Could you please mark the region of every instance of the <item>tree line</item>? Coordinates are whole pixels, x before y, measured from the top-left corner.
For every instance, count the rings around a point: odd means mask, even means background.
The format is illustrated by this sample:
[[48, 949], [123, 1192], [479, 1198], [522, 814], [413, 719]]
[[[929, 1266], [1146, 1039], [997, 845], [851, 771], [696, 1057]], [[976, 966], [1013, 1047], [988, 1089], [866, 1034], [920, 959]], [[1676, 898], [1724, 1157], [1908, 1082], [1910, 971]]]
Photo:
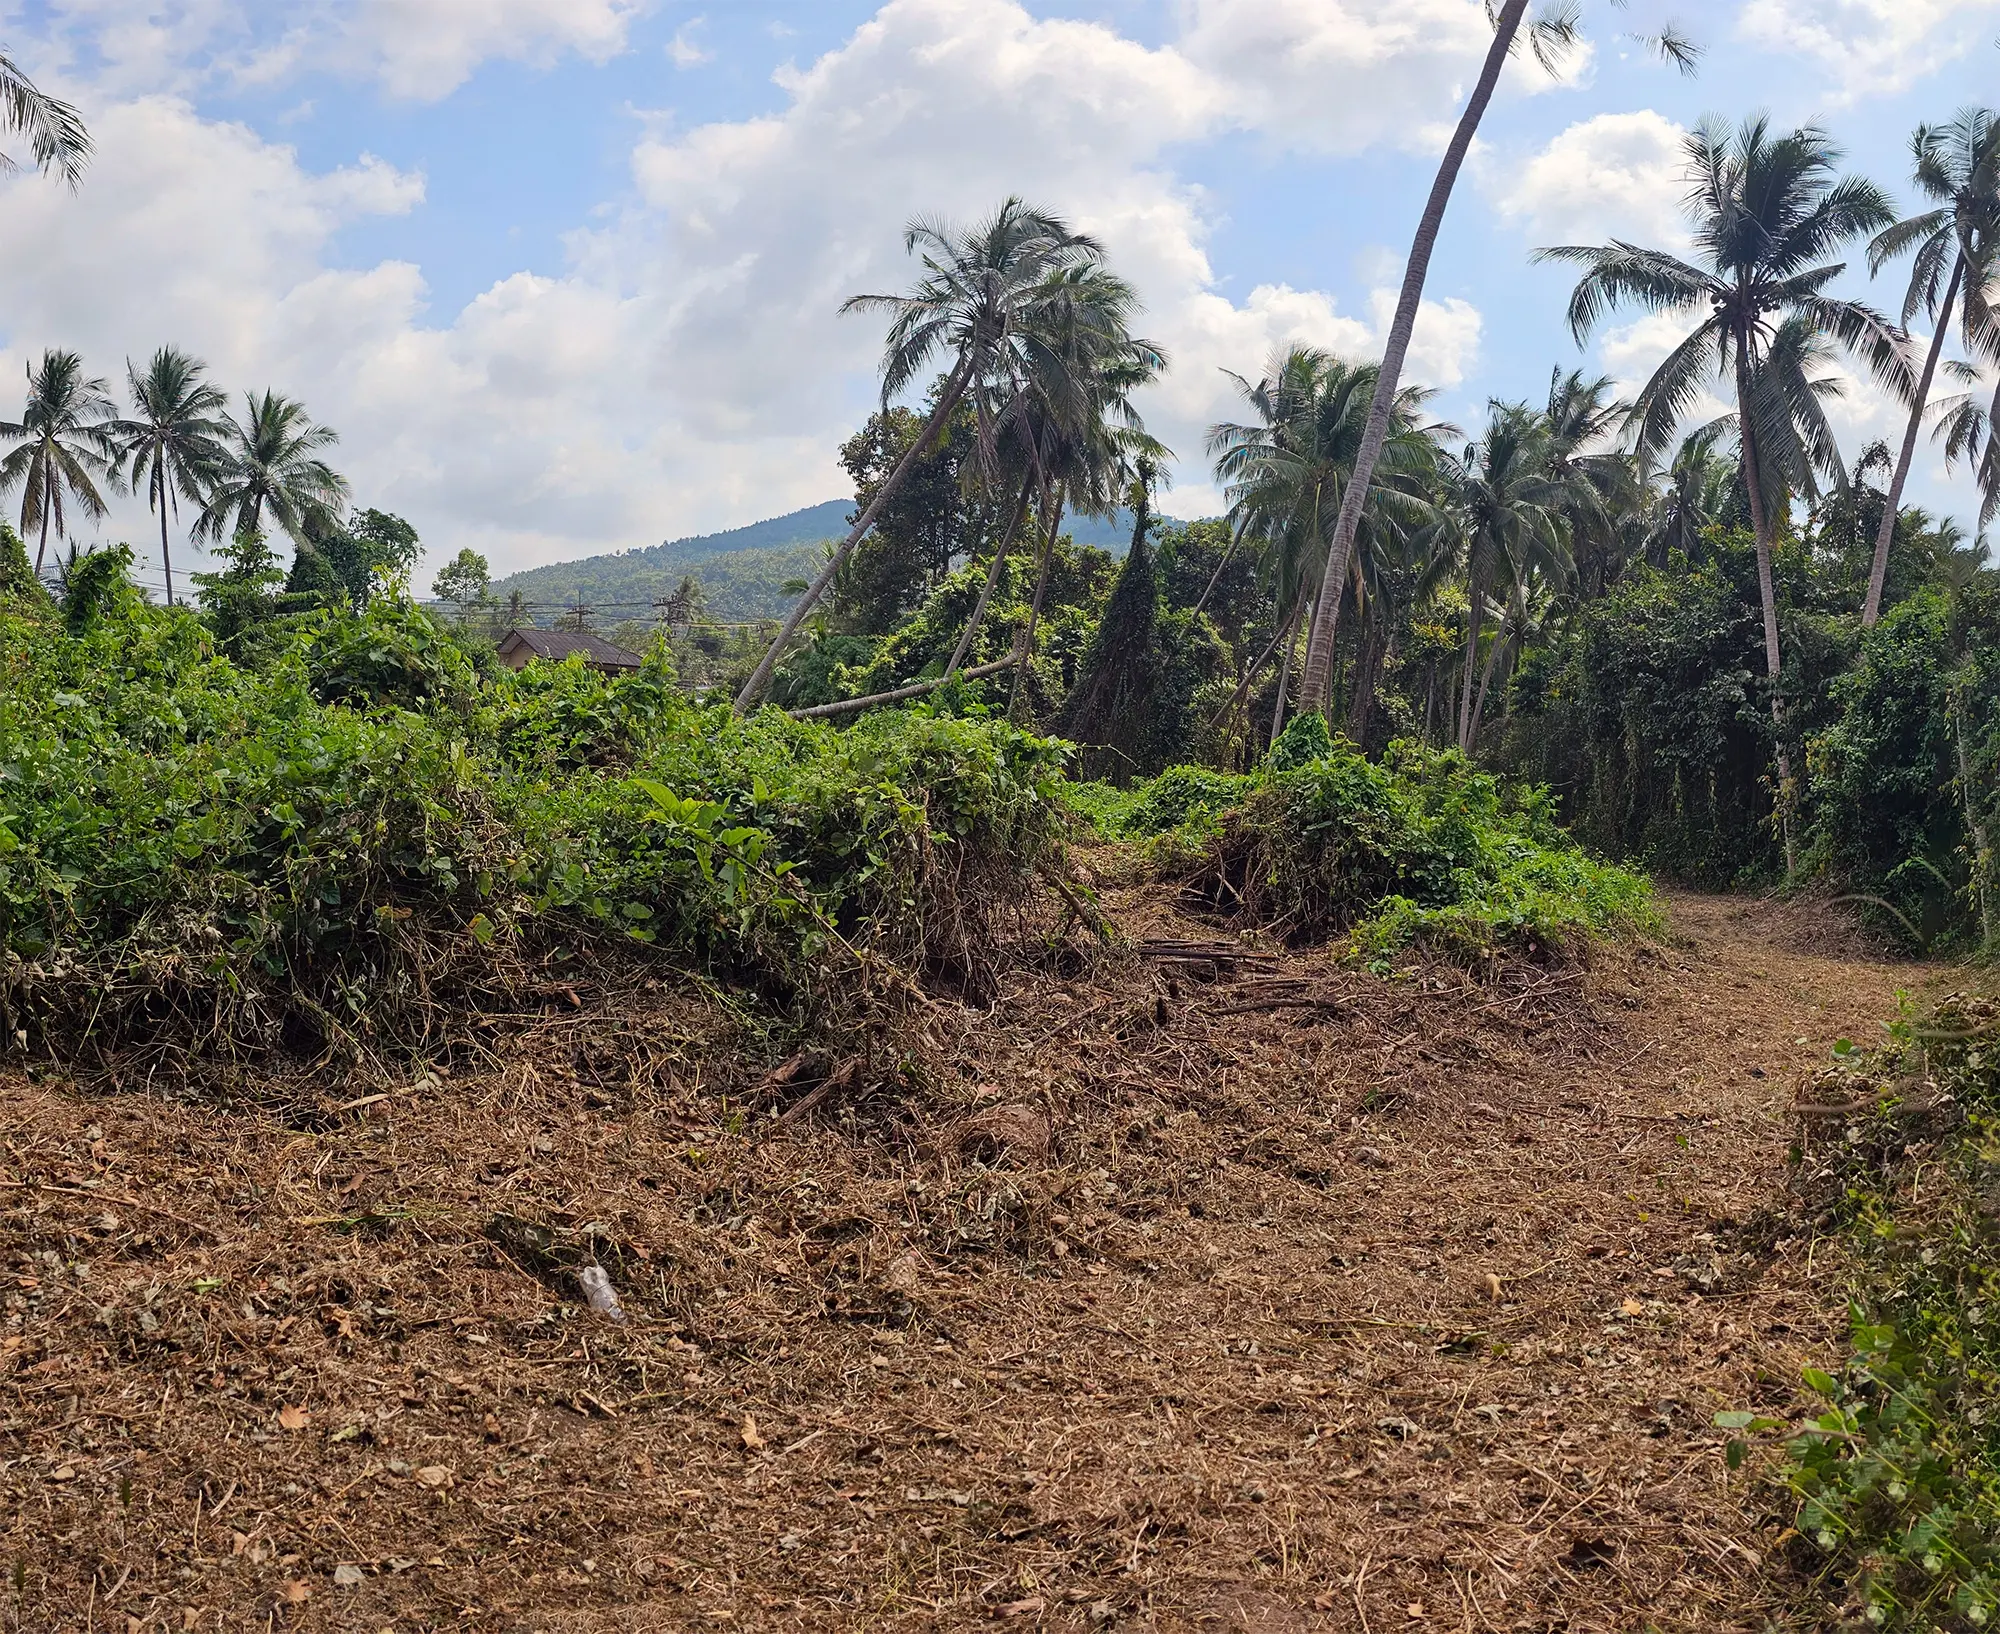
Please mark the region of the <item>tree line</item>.
[[[1915, 131], [1909, 148], [1920, 208], [1900, 213], [1884, 188], [1846, 172], [1826, 131], [1706, 121], [1686, 139], [1688, 254], [1628, 243], [1550, 246], [1538, 258], [1579, 268], [1568, 319], [1578, 344], [1618, 309], [1685, 317], [1688, 332], [1628, 402], [1607, 379], [1561, 364], [1533, 400], [1495, 399], [1469, 432], [1433, 417], [1431, 391], [1393, 379], [1391, 366], [1294, 345], [1232, 383], [1243, 409], [1206, 438], [1229, 513], [1215, 524], [1156, 528], [1150, 516], [1168, 456], [1138, 416], [1133, 394], [1168, 366], [1163, 348], [1130, 332], [1137, 301], [1093, 240], [1018, 199], [971, 227], [912, 225], [925, 273], [908, 292], [849, 304], [890, 314], [882, 408], [842, 451], [857, 488], [853, 524], [738, 691], [739, 710], [766, 698], [831, 714], [927, 694], [968, 671], [1006, 672], [1006, 712], [1083, 744], [1086, 768], [1123, 778], [1184, 760], [1237, 765], [1276, 739], [1290, 712], [1321, 713], [1361, 744], [1414, 735], [1557, 779], [1578, 814], [1646, 849], [1605, 790], [1696, 810], [1694, 766], [1658, 785], [1600, 737], [1591, 764], [1563, 761], [1529, 724], [1614, 683], [1608, 618], [1650, 619], [1684, 582], [1683, 615], [1719, 586], [1710, 627], [1685, 620], [1658, 675], [1617, 679], [1631, 708], [1677, 664], [1677, 686], [1719, 687], [1733, 699], [1700, 773], [1770, 832], [1788, 874], [1826, 856], [1828, 768], [1858, 740], [1841, 722], [1892, 639], [1869, 643], [1891, 609], [1911, 608], [1895, 640], [1935, 613], [1924, 660], [1950, 681], [1917, 735], [1939, 764], [1901, 837], [1868, 842], [1895, 867], [1952, 853], [1912, 837], [1942, 800], [1966, 849], [1991, 862], [1988, 819], [1951, 792], [2000, 749], [2000, 710], [1965, 670], [1989, 639], [1994, 580], [1981, 539], [1902, 500], [1926, 428], [1969, 490], [1982, 529], [2000, 508], [1994, 372], [2000, 363], [2000, 120], [1978, 108]], [[1901, 436], [1848, 454], [1828, 418], [1847, 365], [1903, 405]], [[1125, 506], [1138, 518], [1123, 565], [1068, 544], [1062, 518]], [[1878, 275], [1907, 260], [1897, 316], [1832, 289], [1857, 255]], [[1709, 872], [1753, 866], [1756, 843], [1708, 845]], [[939, 368], [920, 410], [895, 401]]]

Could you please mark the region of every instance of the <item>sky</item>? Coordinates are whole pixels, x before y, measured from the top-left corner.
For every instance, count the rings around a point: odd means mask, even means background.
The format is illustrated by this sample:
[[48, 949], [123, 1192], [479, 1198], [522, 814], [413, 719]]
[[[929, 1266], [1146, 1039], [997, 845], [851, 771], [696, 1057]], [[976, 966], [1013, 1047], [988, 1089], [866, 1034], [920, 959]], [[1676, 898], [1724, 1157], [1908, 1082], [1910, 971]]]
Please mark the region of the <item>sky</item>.
[[[1141, 328], [1173, 361], [1138, 406], [1178, 457], [1167, 510], [1193, 516], [1221, 508], [1201, 453], [1206, 427], [1239, 411], [1237, 386], [1292, 340], [1359, 357], [1377, 349], [1435, 160], [1490, 38], [1479, 0], [290, 0], [0, 0], [0, 44], [39, 84], [82, 108], [99, 151], [77, 192], [28, 170], [0, 182], [0, 416], [45, 347], [68, 347], [121, 390], [127, 364], [171, 343], [198, 354], [233, 395], [273, 387], [334, 429], [356, 500], [409, 518], [435, 566], [470, 545], [500, 572], [747, 523], [844, 493], [836, 450], [876, 401], [881, 320], [838, 315], [844, 298], [910, 282], [900, 229], [914, 215], [974, 218], [1016, 193], [1096, 234], [1146, 303]], [[1907, 207], [1910, 130], [2000, 93], [2000, 0], [1585, 1], [1586, 49], [1553, 78], [1525, 56], [1510, 65], [1446, 220], [1408, 368], [1447, 418], [1474, 431], [1490, 398], [1540, 398], [1553, 368], [1579, 366], [1636, 384], [1678, 336], [1671, 325], [1621, 314], [1578, 349], [1562, 320], [1571, 275], [1530, 260], [1536, 246], [1623, 238], [1677, 247], [1684, 132], [1706, 115], [1820, 123]], [[1857, 380], [1835, 411], [1848, 452], [1901, 431], [1894, 406]], [[1972, 491], [1927, 444], [1912, 479], [1912, 500], [1969, 520]], [[1692, 80], [1658, 63], [1635, 37], [1671, 18], [1707, 52]], [[158, 529], [129, 498], [101, 526], [157, 573]], [[1895, 313], [1903, 302], [1897, 267], [1871, 283], [1858, 252], [1844, 287]]]

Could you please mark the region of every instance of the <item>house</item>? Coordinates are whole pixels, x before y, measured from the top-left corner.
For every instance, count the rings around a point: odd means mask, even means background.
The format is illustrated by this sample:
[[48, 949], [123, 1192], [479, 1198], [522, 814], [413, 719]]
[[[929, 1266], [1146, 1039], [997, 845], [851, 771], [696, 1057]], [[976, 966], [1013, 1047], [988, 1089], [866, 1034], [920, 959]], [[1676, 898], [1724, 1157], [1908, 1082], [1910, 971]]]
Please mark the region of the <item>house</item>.
[[560, 663], [573, 656], [580, 656], [586, 665], [602, 673], [615, 675], [639, 670], [643, 663], [641, 657], [591, 634], [516, 626], [505, 633], [498, 644], [498, 657], [513, 670], [520, 670], [536, 659]]

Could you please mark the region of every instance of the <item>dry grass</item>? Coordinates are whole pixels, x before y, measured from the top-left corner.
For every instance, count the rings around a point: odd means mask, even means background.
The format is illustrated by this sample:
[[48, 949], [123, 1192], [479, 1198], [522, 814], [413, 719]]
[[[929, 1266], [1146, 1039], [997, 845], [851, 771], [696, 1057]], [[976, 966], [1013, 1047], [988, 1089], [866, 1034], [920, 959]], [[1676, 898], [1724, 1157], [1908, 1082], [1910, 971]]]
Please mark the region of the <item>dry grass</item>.
[[[784, 1063], [738, 1016], [694, 989], [523, 1020], [482, 1065], [412, 1082], [242, 1083], [234, 1101], [166, 1099], [137, 1082], [4, 1078], [6, 1217], [0, 1227], [0, 1477], [14, 1574], [4, 1608], [22, 1629], [829, 1629], [972, 1626], [1538, 1630], [1755, 1628], [1778, 1603], [1750, 1498], [1724, 1476], [1715, 1408], [1790, 1402], [1799, 1364], [1836, 1339], [1837, 1293], [1780, 1216], [1790, 1086], [1840, 1033], [1863, 1036], [1922, 970], [1861, 957], [1755, 904], [1678, 899], [1674, 944], [1605, 954], [1591, 970], [1518, 969], [1483, 987], [1446, 968], [1394, 985], [1270, 947], [1218, 962], [1189, 953], [1215, 934], [1137, 888], [1108, 905], [1156, 954], [1059, 977], [1010, 973], [991, 1009], [931, 1004], [920, 1037], [849, 1039], [826, 1058]], [[584, 1311], [573, 1270], [592, 1261], [611, 1271], [629, 1320]]]

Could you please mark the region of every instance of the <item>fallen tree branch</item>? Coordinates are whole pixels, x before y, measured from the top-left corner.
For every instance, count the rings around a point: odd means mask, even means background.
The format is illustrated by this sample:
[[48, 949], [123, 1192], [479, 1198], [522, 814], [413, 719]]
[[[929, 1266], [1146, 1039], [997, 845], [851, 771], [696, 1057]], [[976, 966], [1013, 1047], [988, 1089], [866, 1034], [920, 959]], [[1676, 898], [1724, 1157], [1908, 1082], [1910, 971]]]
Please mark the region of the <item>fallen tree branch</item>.
[[1330, 998], [1303, 996], [1285, 996], [1260, 999], [1225, 1007], [1211, 1012], [1214, 1016], [1227, 1017], [1280, 1009], [1312, 1009], [1338, 1015], [1341, 1007], [1338, 1002]]
[[972, 680], [1001, 672], [1021, 662], [1019, 653], [1011, 653], [1006, 657], [989, 663], [960, 670], [953, 677], [942, 677], [914, 683], [872, 695], [789, 711], [793, 719], [823, 718], [858, 711], [869, 707], [924, 695], [945, 685], [948, 679]]

